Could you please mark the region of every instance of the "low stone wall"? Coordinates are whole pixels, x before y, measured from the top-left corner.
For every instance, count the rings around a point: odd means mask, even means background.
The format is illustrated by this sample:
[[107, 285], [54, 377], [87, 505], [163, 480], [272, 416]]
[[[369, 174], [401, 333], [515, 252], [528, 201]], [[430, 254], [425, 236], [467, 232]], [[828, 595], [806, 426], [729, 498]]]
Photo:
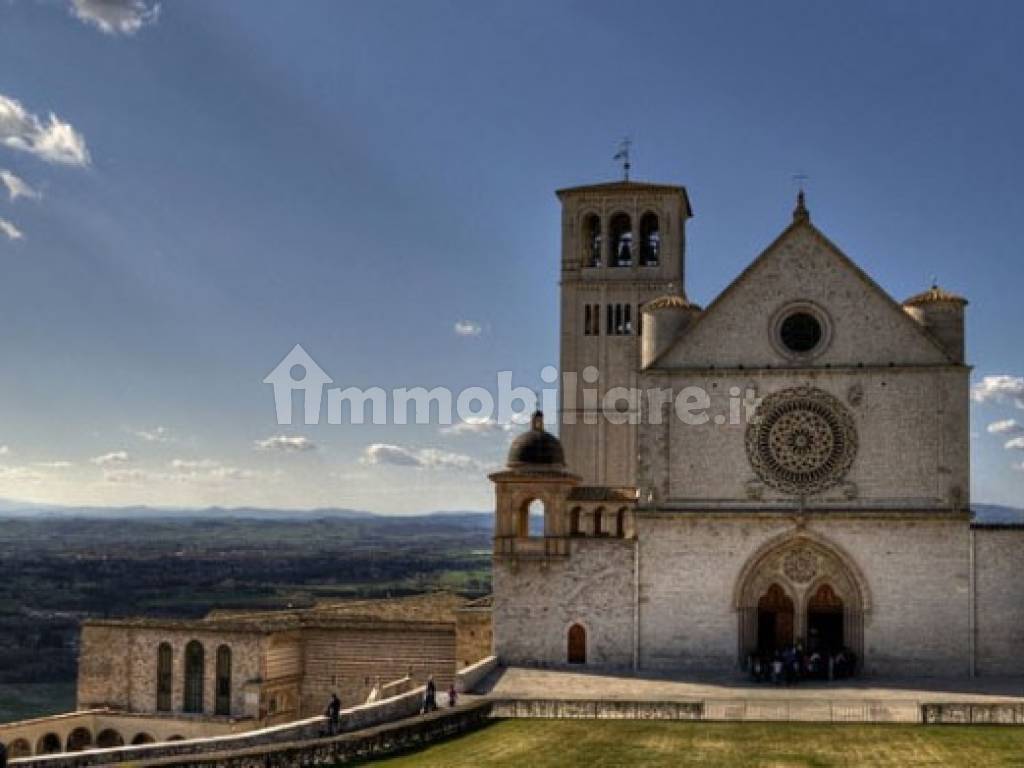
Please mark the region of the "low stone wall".
[[492, 655], [460, 670], [456, 674], [455, 684], [457, 692], [461, 694], [471, 692], [498, 667], [499, 663], [498, 657]]
[[[231, 735], [152, 744], [46, 755], [14, 760], [12, 764], [35, 768], [71, 768], [125, 762], [135, 763], [156, 757], [187, 756], [319, 739], [326, 733], [326, 719], [320, 716], [282, 725]], [[361, 705], [342, 711], [341, 727], [343, 732], [351, 732], [410, 717], [420, 712], [424, 690], [422, 686], [404, 694], [370, 704]]]
[[420, 749], [434, 742], [459, 736], [487, 725], [490, 721], [491, 704], [486, 701], [478, 701], [412, 719], [366, 729], [355, 733], [305, 742], [288, 743], [201, 755], [156, 757], [138, 762], [137, 766], [179, 766], [193, 768], [212, 766], [219, 768], [266, 768], [269, 764], [276, 768], [305, 768], [311, 765], [331, 765], [365, 761]]
[[929, 724], [949, 724], [953, 725], [982, 724], [1024, 725], [1024, 704], [1016, 703], [943, 703], [939, 704], [922, 704], [921, 709], [922, 722]]
[[582, 719], [684, 720], [700, 720], [704, 718], [704, 706], [702, 702], [652, 702], [596, 700], [546, 700], [533, 700], [495, 701], [492, 706], [492, 716], [496, 718]]

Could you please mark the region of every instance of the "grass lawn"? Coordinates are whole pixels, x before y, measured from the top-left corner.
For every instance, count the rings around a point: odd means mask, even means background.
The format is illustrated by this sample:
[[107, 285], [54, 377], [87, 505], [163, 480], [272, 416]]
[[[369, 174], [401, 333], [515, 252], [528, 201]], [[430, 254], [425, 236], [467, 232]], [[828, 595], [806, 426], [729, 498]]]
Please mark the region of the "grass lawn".
[[958, 766], [976, 768], [1024, 765], [1024, 728], [989, 726], [838, 725], [778, 723], [695, 723], [640, 721], [571, 721], [522, 719], [501, 721], [474, 733], [401, 757], [370, 764], [390, 768], [433, 765], [451, 768], [486, 766], [511, 766], [531, 768], [633, 766], [763, 766], [771, 768], [857, 766], [912, 768], [918, 766]]
[[46, 715], [72, 711], [75, 706], [75, 682], [29, 684], [0, 684], [0, 723], [16, 721]]

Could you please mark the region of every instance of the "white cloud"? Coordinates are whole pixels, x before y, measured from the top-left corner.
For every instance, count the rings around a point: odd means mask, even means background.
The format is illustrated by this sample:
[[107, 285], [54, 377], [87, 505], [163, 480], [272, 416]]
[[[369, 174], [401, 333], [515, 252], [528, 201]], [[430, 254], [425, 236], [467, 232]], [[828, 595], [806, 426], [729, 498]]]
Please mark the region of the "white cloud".
[[466, 435], [483, 435], [499, 433], [508, 433], [516, 427], [510, 423], [503, 424], [488, 418], [470, 418], [449, 426], [444, 426], [439, 429], [442, 434], [459, 436]]
[[231, 466], [226, 466], [216, 461], [209, 459], [188, 460], [184, 459], [175, 459], [170, 462], [173, 473], [169, 476], [171, 480], [182, 481], [212, 481], [249, 479], [256, 475], [252, 471]]
[[133, 35], [145, 25], [155, 23], [161, 10], [158, 2], [150, 6], [143, 0], [71, 0], [71, 13], [82, 22], [96, 26], [102, 32], [113, 35], [118, 34]]
[[272, 450], [292, 453], [297, 452], [304, 452], [316, 449], [316, 445], [306, 437], [302, 436], [294, 436], [278, 435], [269, 437], [263, 440], [259, 440], [255, 442], [256, 449], [265, 451]]
[[158, 426], [150, 430], [142, 429], [133, 431], [132, 434], [147, 442], [158, 442], [163, 443], [171, 440], [170, 430], [162, 426]]
[[0, 143], [14, 149], [30, 153], [45, 161], [81, 166], [89, 166], [90, 156], [83, 137], [70, 125], [51, 113], [48, 122], [29, 112], [16, 100], [0, 94]]
[[41, 197], [41, 193], [34, 189], [23, 180], [12, 172], [6, 169], [0, 169], [0, 180], [7, 189], [10, 201], [14, 201], [20, 197], [37, 200]]
[[1016, 437], [1009, 440], [1005, 443], [1004, 448], [1008, 450], [1024, 450], [1024, 437]]
[[41, 482], [45, 479], [41, 473], [28, 467], [20, 466], [0, 465], [0, 480], [4, 481], [25, 482], [36, 483]]
[[73, 462], [62, 460], [56, 460], [54, 461], [49, 461], [35, 462], [34, 465], [41, 468], [54, 469], [59, 469], [68, 468], [73, 466]]
[[11, 451], [8, 445], [4, 444], [5, 445], [0, 445], [0, 456], [9, 455]]
[[153, 478], [146, 472], [137, 468], [129, 469], [107, 469], [103, 471], [103, 477], [105, 482], [117, 484], [137, 484], [150, 481]]
[[3, 218], [0, 218], [0, 231], [11, 240], [15, 240], [22, 239], [24, 236], [22, 232], [11, 222]]
[[1011, 401], [1017, 408], [1024, 409], [1024, 377], [1005, 375], [984, 376], [981, 382], [974, 384], [971, 389], [971, 399], [978, 403]]
[[477, 460], [465, 455], [431, 448], [423, 449], [412, 449], [392, 444], [376, 443], [366, 447], [360, 460], [362, 464], [375, 465], [388, 465], [432, 469], [480, 470], [483, 465]]
[[1020, 425], [1016, 420], [1011, 418], [990, 423], [987, 427], [987, 432], [991, 434], [1024, 435], [1024, 426]]
[[459, 320], [455, 322], [453, 329], [456, 335], [467, 337], [473, 337], [481, 335], [482, 331], [482, 326], [477, 322], [469, 320]]
[[124, 450], [111, 452], [97, 456], [91, 459], [91, 462], [99, 466], [129, 462], [129, 456]]

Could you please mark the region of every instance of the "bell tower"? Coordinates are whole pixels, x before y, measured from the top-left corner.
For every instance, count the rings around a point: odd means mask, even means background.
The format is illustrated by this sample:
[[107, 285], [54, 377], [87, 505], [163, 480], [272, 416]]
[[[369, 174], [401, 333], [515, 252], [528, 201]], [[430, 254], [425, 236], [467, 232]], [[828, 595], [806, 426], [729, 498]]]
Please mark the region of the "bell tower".
[[685, 225], [692, 212], [685, 187], [625, 181], [562, 189], [556, 193], [562, 205], [561, 310], [560, 365], [563, 378], [560, 396], [560, 434], [569, 468], [590, 485], [628, 486], [635, 485], [636, 427], [640, 404], [629, 400], [628, 390], [636, 387], [641, 361], [641, 307], [650, 300], [670, 295], [685, 297]]

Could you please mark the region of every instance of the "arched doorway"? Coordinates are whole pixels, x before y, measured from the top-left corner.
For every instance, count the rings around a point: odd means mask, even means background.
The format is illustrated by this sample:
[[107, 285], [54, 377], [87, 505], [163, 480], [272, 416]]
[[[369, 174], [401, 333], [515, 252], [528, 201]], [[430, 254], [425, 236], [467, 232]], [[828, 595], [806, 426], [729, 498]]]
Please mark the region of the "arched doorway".
[[793, 601], [778, 583], [773, 583], [758, 600], [757, 613], [758, 640], [757, 647], [759, 653], [770, 655], [793, 644], [794, 638], [794, 606]]
[[19, 738], [12, 741], [7, 748], [8, 758], [12, 760], [31, 756], [31, 746], [27, 740], [23, 738]]
[[140, 732], [133, 737], [131, 741], [131, 745], [142, 745], [155, 743], [155, 738], [147, 732]]
[[568, 631], [567, 654], [567, 659], [570, 664], [586, 664], [586, 632], [584, 627], [579, 624], [573, 624]]
[[834, 653], [844, 649], [844, 603], [829, 584], [823, 582], [810, 597], [807, 603], [807, 648], [808, 652]]
[[801, 644], [806, 651], [844, 651], [844, 657], [853, 661], [854, 669], [862, 669], [865, 618], [871, 607], [870, 587], [854, 561], [836, 545], [815, 532], [798, 531], [769, 540], [750, 557], [741, 570], [734, 587], [734, 604], [738, 617], [738, 663], [744, 669], [755, 654], [774, 651], [791, 643]]
[[89, 730], [83, 727], [79, 727], [74, 729], [67, 738], [66, 745], [66, 751], [71, 752], [81, 751], [88, 748], [92, 745], [92, 735]]

